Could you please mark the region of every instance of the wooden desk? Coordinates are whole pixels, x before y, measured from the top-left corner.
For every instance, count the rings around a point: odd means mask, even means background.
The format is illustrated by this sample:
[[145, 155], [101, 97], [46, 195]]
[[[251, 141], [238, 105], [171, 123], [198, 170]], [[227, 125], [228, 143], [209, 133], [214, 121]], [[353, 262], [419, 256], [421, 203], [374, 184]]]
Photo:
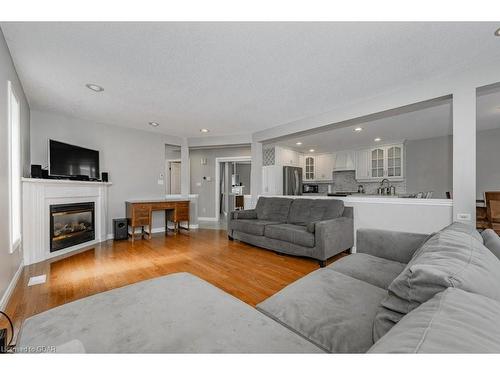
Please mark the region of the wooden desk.
[[[165, 232], [168, 233], [168, 222], [170, 221], [174, 223], [174, 230], [178, 233], [179, 228], [189, 230], [189, 200], [135, 200], [133, 201], [126, 201], [126, 213], [128, 224], [132, 230], [131, 235], [133, 243], [135, 236], [135, 227], [142, 227], [141, 237], [143, 237], [146, 232], [151, 239], [152, 217], [152, 211], [165, 211]], [[188, 223], [188, 227], [180, 227], [179, 223], [185, 221]], [[148, 226], [149, 233], [144, 231], [144, 226]]]

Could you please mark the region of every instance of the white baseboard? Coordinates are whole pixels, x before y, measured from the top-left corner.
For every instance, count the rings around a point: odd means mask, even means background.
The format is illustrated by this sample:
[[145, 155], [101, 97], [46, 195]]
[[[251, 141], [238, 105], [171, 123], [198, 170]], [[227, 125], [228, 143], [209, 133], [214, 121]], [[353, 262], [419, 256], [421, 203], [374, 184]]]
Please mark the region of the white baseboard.
[[4, 311], [8, 303], [12, 293], [18, 281], [24, 266], [22, 259], [18, 269], [14, 275], [8, 286], [1, 299], [0, 300], [0, 310]]
[[219, 220], [215, 217], [198, 217], [198, 220], [201, 221], [217, 221]]

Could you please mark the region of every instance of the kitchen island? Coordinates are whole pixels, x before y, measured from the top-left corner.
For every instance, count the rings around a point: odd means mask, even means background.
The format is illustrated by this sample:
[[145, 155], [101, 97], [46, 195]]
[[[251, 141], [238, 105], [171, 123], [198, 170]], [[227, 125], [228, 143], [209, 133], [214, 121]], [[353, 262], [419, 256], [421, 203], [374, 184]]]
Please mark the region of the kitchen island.
[[387, 196], [356, 194], [344, 197], [318, 196], [279, 196], [289, 198], [298, 199], [302, 198], [311, 199], [336, 199], [344, 201], [345, 206], [354, 208], [354, 228], [355, 232], [360, 228], [368, 228], [419, 233], [431, 233], [439, 230], [453, 222], [453, 199], [447, 199], [402, 198], [395, 196]]

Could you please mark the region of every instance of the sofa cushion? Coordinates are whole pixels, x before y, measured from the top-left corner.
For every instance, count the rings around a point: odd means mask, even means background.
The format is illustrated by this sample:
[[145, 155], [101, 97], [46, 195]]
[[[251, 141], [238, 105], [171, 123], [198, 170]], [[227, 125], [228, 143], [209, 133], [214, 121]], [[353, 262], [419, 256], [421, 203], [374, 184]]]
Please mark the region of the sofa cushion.
[[420, 306], [408, 314], [372, 347], [369, 352], [374, 353], [500, 353], [500, 302], [480, 295], [467, 292], [454, 288], [448, 288]]
[[337, 218], [343, 215], [344, 207], [344, 202], [337, 199], [295, 199], [291, 205], [287, 223], [302, 225], [308, 225], [309, 223]]
[[478, 241], [484, 245], [484, 241], [481, 235], [474, 226], [460, 222], [453, 222], [453, 223], [443, 229], [443, 230], [450, 231], [454, 231], [470, 235], [471, 236]]
[[364, 282], [331, 270], [320, 269], [300, 279], [258, 305], [258, 309], [331, 353], [356, 353], [365, 352], [373, 345], [372, 332], [372, 326], [377, 307], [385, 294], [385, 290]]
[[377, 257], [372, 255], [360, 253], [355, 253], [336, 261], [326, 268], [360, 280], [364, 281], [381, 288], [387, 289], [392, 281], [402, 272], [406, 265], [405, 264]]
[[287, 222], [291, 204], [294, 199], [287, 198], [261, 197], [259, 197], [257, 204], [255, 209], [257, 213], [257, 218], [260, 220], [265, 220], [274, 221], [279, 223], [283, 223]]
[[239, 211], [234, 211], [234, 219], [257, 219], [257, 214], [256, 210], [243, 210]]
[[419, 249], [399, 276], [389, 285], [387, 297], [382, 301], [382, 307], [377, 316], [374, 323], [374, 337], [376, 341], [405, 315], [440, 292], [449, 287], [454, 287], [495, 299], [500, 301], [500, 262], [476, 237], [465, 231], [463, 226], [450, 226], [437, 233], [431, 238]]
[[296, 225], [290, 224], [279, 224], [275, 225], [266, 225], [264, 235], [269, 238], [280, 240], [287, 242], [292, 243], [303, 246], [310, 247], [314, 247], [315, 243], [315, 237], [313, 233], [308, 232], [305, 226]]
[[247, 219], [238, 219], [230, 221], [231, 229], [233, 230], [241, 232], [255, 235], [260, 236], [264, 236], [265, 226], [278, 223], [274, 221], [261, 220]]
[[500, 237], [494, 230], [490, 229], [485, 229], [481, 234], [484, 240], [484, 243], [487, 248], [499, 259], [500, 259]]

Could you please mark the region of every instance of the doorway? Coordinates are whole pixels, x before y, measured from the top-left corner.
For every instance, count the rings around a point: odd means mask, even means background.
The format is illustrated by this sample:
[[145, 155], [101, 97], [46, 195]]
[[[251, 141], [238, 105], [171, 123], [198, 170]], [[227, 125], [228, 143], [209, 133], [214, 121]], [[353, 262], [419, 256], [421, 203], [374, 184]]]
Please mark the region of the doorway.
[[180, 146], [172, 145], [166, 145], [165, 152], [165, 192], [167, 195], [174, 194], [181, 194], [181, 151]]
[[245, 208], [245, 202], [250, 202], [250, 180], [251, 156], [243, 156], [241, 157], [226, 157], [216, 158], [216, 191], [215, 195], [216, 209], [216, 220], [225, 219], [226, 215], [238, 206]]
[[170, 182], [169, 180], [170, 188], [170, 194], [181, 194], [181, 162], [179, 161], [171, 161], [170, 164]]

